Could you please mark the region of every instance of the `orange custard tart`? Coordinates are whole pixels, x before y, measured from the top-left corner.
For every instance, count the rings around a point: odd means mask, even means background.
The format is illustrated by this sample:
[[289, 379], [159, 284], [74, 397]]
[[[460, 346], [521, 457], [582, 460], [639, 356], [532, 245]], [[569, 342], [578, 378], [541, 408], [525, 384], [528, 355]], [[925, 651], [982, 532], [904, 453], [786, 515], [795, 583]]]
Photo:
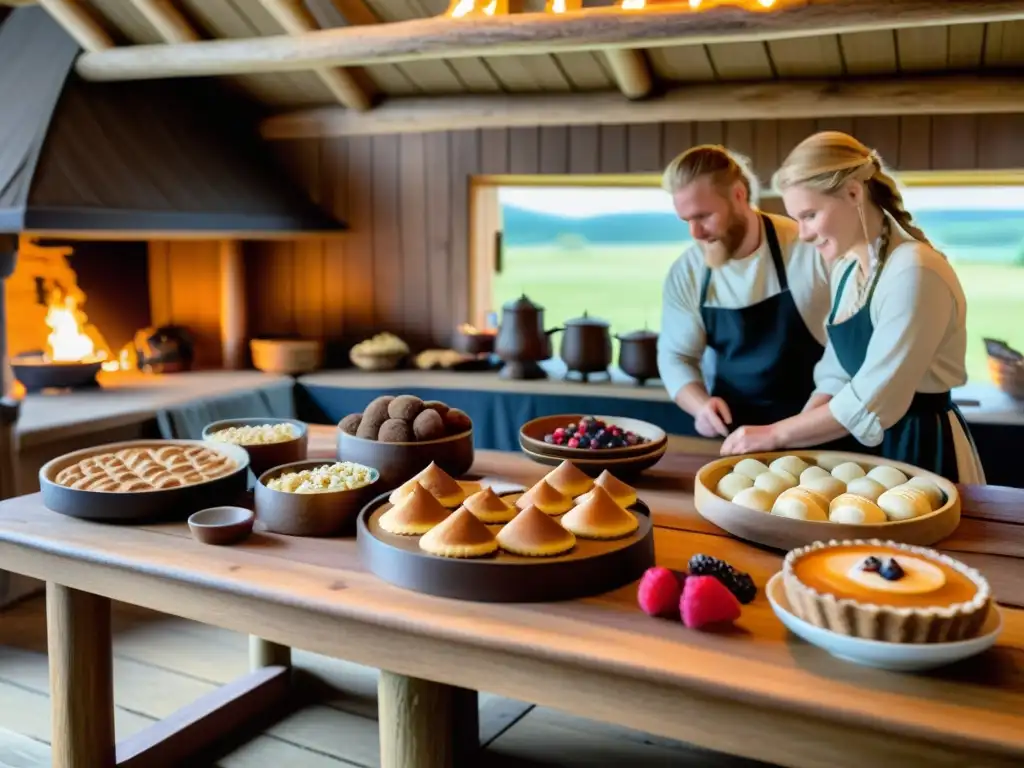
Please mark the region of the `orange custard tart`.
[[888, 642], [909, 643], [949, 642], [971, 638], [976, 635], [984, 623], [992, 601], [990, 585], [979, 572], [935, 550], [888, 541], [869, 540], [819, 542], [788, 552], [783, 564], [783, 583], [792, 612], [809, 623], [843, 635]]

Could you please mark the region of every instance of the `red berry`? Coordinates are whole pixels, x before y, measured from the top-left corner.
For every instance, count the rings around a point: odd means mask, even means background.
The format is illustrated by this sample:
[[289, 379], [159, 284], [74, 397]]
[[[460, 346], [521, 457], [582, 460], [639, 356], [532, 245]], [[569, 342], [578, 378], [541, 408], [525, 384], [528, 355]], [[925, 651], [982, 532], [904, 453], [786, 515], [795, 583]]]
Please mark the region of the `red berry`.
[[556, 435], [553, 439], [555, 444], [558, 445], [562, 445], [565, 441], [564, 436], [560, 435]]
[[596, 441], [592, 441], [589, 445], [589, 449], [594, 450], [596, 450], [600, 448], [600, 446]]
[[558, 436], [564, 434], [565, 430], [564, 428], [560, 427], [559, 427], [555, 429], [553, 435]]
[[690, 628], [701, 628], [710, 624], [731, 623], [741, 615], [741, 605], [734, 595], [714, 576], [691, 576], [686, 579], [679, 608], [683, 623]]
[[574, 448], [578, 447], [579, 441], [577, 438], [573, 437], [568, 440], [568, 447], [573, 448]]
[[680, 599], [683, 589], [675, 573], [668, 568], [656, 566], [647, 569], [640, 581], [637, 594], [638, 603], [641, 609], [648, 615], [653, 616], [674, 617], [679, 615]]

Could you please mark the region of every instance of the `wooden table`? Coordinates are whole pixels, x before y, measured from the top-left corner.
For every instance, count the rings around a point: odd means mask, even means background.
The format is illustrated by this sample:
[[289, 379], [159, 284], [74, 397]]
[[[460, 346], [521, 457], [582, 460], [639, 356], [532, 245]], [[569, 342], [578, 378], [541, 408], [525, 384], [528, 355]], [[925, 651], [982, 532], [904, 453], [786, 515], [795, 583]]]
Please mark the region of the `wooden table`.
[[[114, 528], [48, 513], [33, 494], [0, 503], [0, 557], [6, 568], [47, 580], [54, 766], [170, 765], [280, 697], [287, 684], [288, 648], [297, 647], [382, 669], [379, 696], [382, 767], [431, 768], [471, 762], [476, 729], [474, 691], [483, 690], [731, 753], [789, 766], [1020, 766], [1024, 756], [1024, 609], [1006, 608], [1003, 635], [992, 651], [935, 674], [892, 674], [844, 663], [786, 633], [762, 595], [745, 609], [734, 630], [713, 633], [688, 630], [677, 622], [647, 618], [636, 607], [634, 586], [586, 600], [552, 604], [478, 604], [432, 597], [391, 587], [364, 571], [352, 539], [301, 539], [257, 533], [241, 546], [212, 548], [192, 541], [184, 524]], [[253, 635], [255, 674], [114, 749], [109, 600], [119, 600]], [[780, 554], [744, 545], [706, 523], [694, 513], [688, 488], [695, 468], [707, 458], [669, 454], [641, 486], [655, 516], [658, 561], [679, 569], [698, 551], [722, 558], [751, 573], [760, 587], [779, 568]], [[967, 488], [965, 521], [952, 541], [956, 551], [984, 560], [1000, 599], [1024, 603], [1023, 492]], [[545, 471], [519, 456], [481, 452], [473, 471], [531, 483]], [[316, 430], [312, 453], [332, 453], [332, 430]]]

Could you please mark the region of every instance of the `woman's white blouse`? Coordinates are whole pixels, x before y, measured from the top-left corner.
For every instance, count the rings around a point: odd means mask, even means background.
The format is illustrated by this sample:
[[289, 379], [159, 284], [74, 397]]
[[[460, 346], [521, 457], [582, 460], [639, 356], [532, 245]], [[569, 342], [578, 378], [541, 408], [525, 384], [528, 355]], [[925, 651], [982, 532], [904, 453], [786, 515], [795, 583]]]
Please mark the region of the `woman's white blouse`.
[[[967, 342], [966, 321], [966, 299], [955, 271], [944, 256], [924, 243], [900, 238], [894, 231], [895, 247], [884, 264], [868, 308], [873, 328], [864, 363], [852, 379], [840, 363], [831, 342], [815, 369], [816, 394], [833, 395], [828, 405], [833, 416], [861, 443], [871, 447], [882, 443], [884, 432], [906, 414], [916, 392], [941, 393], [966, 383], [965, 355]], [[847, 282], [835, 317], [842, 323], [855, 308], [860, 271], [858, 267]], [[851, 256], [837, 263], [831, 273], [833, 303], [843, 275], [856, 258]]]

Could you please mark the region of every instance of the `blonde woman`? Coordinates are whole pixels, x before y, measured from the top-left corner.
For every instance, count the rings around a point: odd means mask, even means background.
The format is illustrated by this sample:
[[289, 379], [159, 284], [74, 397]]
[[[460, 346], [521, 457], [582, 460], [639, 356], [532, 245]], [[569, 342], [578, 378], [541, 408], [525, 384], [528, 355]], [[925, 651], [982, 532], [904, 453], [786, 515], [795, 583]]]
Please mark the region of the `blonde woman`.
[[772, 180], [790, 214], [799, 224], [801, 239], [814, 244], [832, 270], [832, 305], [827, 326], [828, 346], [814, 373], [815, 390], [802, 413], [766, 426], [741, 426], [724, 441], [721, 453], [732, 454], [820, 445], [852, 434], [863, 450], [931, 470], [955, 482], [984, 483], [984, 474], [967, 425], [950, 396], [950, 390], [965, 383], [966, 299], [953, 268], [914, 224], [893, 178], [887, 173], [879, 156], [852, 137], [839, 132], [822, 132], [807, 138], [791, 152]]

